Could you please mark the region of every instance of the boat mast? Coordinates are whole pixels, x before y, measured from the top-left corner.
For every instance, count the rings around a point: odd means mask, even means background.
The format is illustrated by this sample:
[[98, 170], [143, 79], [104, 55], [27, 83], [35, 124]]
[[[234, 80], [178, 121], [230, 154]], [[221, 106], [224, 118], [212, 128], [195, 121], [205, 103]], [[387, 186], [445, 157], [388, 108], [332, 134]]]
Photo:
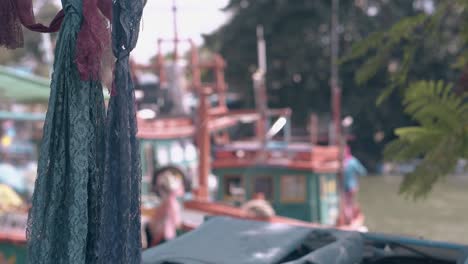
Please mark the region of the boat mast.
[[332, 0], [331, 21], [331, 77], [330, 81], [331, 91], [332, 118], [333, 124], [332, 137], [329, 141], [330, 144], [338, 146], [339, 152], [338, 162], [339, 164], [337, 176], [340, 197], [339, 202], [339, 213], [337, 221], [338, 225], [343, 225], [347, 221], [344, 218], [344, 204], [343, 200], [344, 190], [343, 172], [344, 164], [344, 139], [341, 132], [341, 90], [339, 82], [339, 66], [338, 62], [339, 50], [339, 34], [338, 30], [339, 24], [339, 0]]
[[174, 38], [174, 49], [173, 58], [175, 62], [178, 58], [178, 43], [179, 41], [177, 23], [177, 9], [176, 0], [173, 0], [172, 4], [173, 20]]
[[171, 115], [183, 115], [187, 114], [187, 110], [184, 106], [184, 102], [183, 99], [186, 92], [185, 87], [185, 80], [186, 82], [184, 66], [179, 63], [179, 51], [178, 46], [181, 41], [179, 37], [177, 22], [177, 9], [176, 0], [172, 0], [173, 26], [174, 34], [173, 43], [174, 47], [173, 56], [173, 60], [171, 64], [168, 69], [168, 92], [172, 102]]
[[341, 132], [340, 118], [341, 104], [341, 89], [339, 85], [339, 67], [338, 63], [339, 49], [339, 41], [338, 30], [339, 22], [338, 20], [339, 0], [332, 0], [331, 28], [331, 76], [330, 80], [331, 92], [332, 118], [333, 124], [333, 136], [330, 140], [330, 144], [338, 145]]
[[265, 79], [267, 70], [266, 52], [266, 48], [263, 31], [263, 26], [258, 25], [256, 30], [257, 36], [258, 69], [252, 78], [254, 79], [255, 97], [256, 108], [259, 113], [261, 117], [257, 124], [257, 136], [261, 142], [264, 148], [266, 145], [266, 140], [267, 112], [268, 108], [266, 88], [266, 83]]

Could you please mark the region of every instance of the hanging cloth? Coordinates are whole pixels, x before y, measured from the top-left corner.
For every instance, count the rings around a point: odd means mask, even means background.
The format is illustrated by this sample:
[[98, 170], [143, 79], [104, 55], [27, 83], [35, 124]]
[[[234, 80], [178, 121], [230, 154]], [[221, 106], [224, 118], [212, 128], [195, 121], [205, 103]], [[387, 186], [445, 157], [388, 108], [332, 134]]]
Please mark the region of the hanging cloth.
[[82, 81], [76, 62], [77, 45], [80, 30], [85, 26], [83, 0], [62, 0], [64, 16], [55, 50], [54, 70], [51, 85], [51, 93], [45, 123], [38, 165], [38, 173], [27, 228], [29, 263], [39, 264], [54, 263], [72, 263], [76, 264], [95, 263], [97, 258], [96, 243], [99, 229], [100, 195], [103, 173], [104, 151], [104, 103], [102, 87], [98, 81]]
[[[133, 86], [129, 72], [129, 54], [136, 44], [143, 5], [141, 0], [115, 0], [111, 9], [111, 0], [62, 0], [63, 8], [48, 27], [35, 23], [31, 3], [25, 8], [19, 8], [25, 0], [0, 0], [0, 6], [9, 8], [10, 12], [0, 9], [0, 23], [7, 26], [0, 28], [0, 46], [15, 48], [22, 46], [22, 33], [20, 24], [38, 32], [52, 32], [60, 30], [55, 52], [54, 70], [48, 109], [45, 122], [32, 209], [29, 216], [27, 232], [28, 242], [28, 257], [30, 263], [141, 263], [140, 204], [140, 186], [141, 176], [138, 145], [136, 138], [136, 119]], [[115, 61], [113, 93], [109, 104], [108, 117], [105, 121], [102, 87], [98, 81], [100, 58], [106, 44], [104, 37], [107, 29], [97, 9], [108, 18], [114, 13], [112, 24], [112, 44]], [[18, 13], [25, 13], [28, 20]]]
[[141, 181], [140, 154], [136, 136], [137, 132], [134, 89], [130, 73], [129, 56], [136, 44], [138, 37], [140, 21], [143, 9], [143, 0], [115, 0], [113, 4], [112, 37], [112, 50], [116, 59], [115, 63], [113, 87], [108, 110], [106, 124], [106, 157], [102, 199], [103, 203], [99, 245], [99, 255], [101, 259], [100, 263], [119, 263], [126, 264], [141, 263], [140, 201], [140, 187]]
[[[9, 48], [17, 48], [22, 46], [22, 33], [21, 24], [34, 31], [43, 32], [54, 32], [60, 30], [55, 51], [54, 71], [52, 77], [50, 97], [45, 121], [38, 165], [37, 178], [28, 220], [27, 234], [28, 242], [28, 261], [35, 264], [62, 263], [96, 263], [98, 258], [97, 244], [100, 226], [101, 195], [104, 170], [104, 135], [105, 113], [102, 86], [98, 81], [99, 75], [100, 55], [106, 47], [105, 34], [107, 30], [106, 23], [100, 12], [110, 18], [111, 2], [92, 0], [62, 0], [63, 10], [59, 12], [49, 26], [35, 23], [31, 0], [0, 0], [0, 18], [3, 23], [0, 29], [0, 45]], [[94, 57], [89, 57], [92, 52]]]

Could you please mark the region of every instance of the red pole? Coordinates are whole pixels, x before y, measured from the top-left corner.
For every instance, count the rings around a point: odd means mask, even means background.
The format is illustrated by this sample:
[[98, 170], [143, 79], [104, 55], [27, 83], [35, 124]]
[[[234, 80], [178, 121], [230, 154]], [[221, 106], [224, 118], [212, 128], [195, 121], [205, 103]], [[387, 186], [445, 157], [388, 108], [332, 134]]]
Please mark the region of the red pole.
[[313, 145], [317, 145], [318, 141], [318, 118], [316, 114], [311, 114], [310, 116], [309, 125], [309, 129], [310, 129], [309, 133], [310, 137], [310, 141]]
[[332, 116], [333, 121], [334, 137], [331, 144], [335, 145], [339, 145], [339, 140], [341, 132], [341, 126], [340, 122], [341, 118], [341, 90], [339, 84], [339, 67], [338, 63], [339, 51], [339, 39], [338, 28], [339, 24], [338, 17], [339, 0], [332, 0], [331, 28], [331, 80], [330, 78], [331, 94]]
[[199, 98], [200, 102], [198, 112], [199, 110], [199, 121], [197, 135], [197, 142], [199, 146], [199, 150], [200, 156], [198, 169], [199, 187], [196, 194], [196, 200], [208, 201], [209, 196], [208, 185], [208, 179], [210, 172], [210, 146], [211, 148], [209, 125], [210, 118], [209, 113], [209, 107], [208, 96], [211, 92], [211, 89], [207, 87], [202, 87], [199, 92]]
[[330, 82], [331, 90], [331, 96], [332, 112], [334, 135], [333, 142], [329, 142], [339, 148], [339, 166], [337, 174], [337, 178], [338, 182], [340, 199], [339, 206], [339, 215], [337, 220], [337, 224], [340, 225], [346, 224], [346, 220], [344, 217], [344, 197], [343, 160], [343, 147], [344, 149], [341, 127], [341, 89], [339, 85], [339, 66], [338, 62], [339, 52], [339, 34], [338, 30], [339, 24], [339, 20], [338, 16], [339, 12], [339, 0], [332, 0], [331, 27], [331, 78]]
[[341, 132], [341, 90], [337, 84], [335, 83], [332, 87], [332, 112], [333, 120], [334, 136], [335, 134], [333, 145], [340, 145]]

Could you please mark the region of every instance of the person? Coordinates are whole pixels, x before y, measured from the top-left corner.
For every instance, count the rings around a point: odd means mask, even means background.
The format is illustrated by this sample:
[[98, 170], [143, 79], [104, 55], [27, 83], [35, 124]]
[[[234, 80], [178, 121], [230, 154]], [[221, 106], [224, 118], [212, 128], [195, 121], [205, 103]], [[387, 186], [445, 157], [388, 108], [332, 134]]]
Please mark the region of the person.
[[265, 197], [263, 193], [256, 193], [253, 198], [253, 199], [244, 204], [241, 208], [246, 212], [248, 216], [255, 218], [267, 219], [272, 217], [276, 214], [273, 208], [269, 202], [265, 200]]
[[175, 238], [177, 234], [177, 230], [181, 225], [181, 208], [177, 199], [183, 196], [184, 192], [183, 180], [177, 175], [172, 174], [169, 170], [167, 170], [157, 177], [157, 183], [159, 187], [159, 194], [161, 201], [160, 205], [156, 207], [154, 213], [146, 227], [146, 236], [148, 241], [147, 246], [150, 247], [160, 244]]
[[360, 161], [352, 155], [350, 147], [346, 146], [344, 153], [344, 180], [345, 202], [345, 206], [344, 210], [345, 218], [349, 224], [354, 218], [355, 212], [360, 211], [356, 201], [356, 195], [359, 189], [358, 177], [367, 175], [367, 171]]

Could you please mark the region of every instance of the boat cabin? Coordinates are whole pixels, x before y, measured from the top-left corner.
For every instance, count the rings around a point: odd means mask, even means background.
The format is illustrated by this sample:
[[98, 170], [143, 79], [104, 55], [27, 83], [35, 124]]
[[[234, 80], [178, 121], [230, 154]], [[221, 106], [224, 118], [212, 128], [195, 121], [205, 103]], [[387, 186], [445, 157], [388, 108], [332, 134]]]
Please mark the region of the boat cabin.
[[306, 143], [289, 143], [271, 141], [267, 143], [266, 147], [262, 148], [261, 144], [257, 142], [237, 142], [219, 147], [215, 150], [215, 158], [212, 165], [213, 169], [213, 174], [217, 176], [219, 186], [217, 196], [218, 201], [235, 205], [239, 205], [255, 198], [260, 192], [266, 200], [270, 202], [277, 215], [328, 225], [335, 225], [338, 214], [338, 200], [339, 196], [337, 187], [338, 149], [333, 147], [321, 147]]

